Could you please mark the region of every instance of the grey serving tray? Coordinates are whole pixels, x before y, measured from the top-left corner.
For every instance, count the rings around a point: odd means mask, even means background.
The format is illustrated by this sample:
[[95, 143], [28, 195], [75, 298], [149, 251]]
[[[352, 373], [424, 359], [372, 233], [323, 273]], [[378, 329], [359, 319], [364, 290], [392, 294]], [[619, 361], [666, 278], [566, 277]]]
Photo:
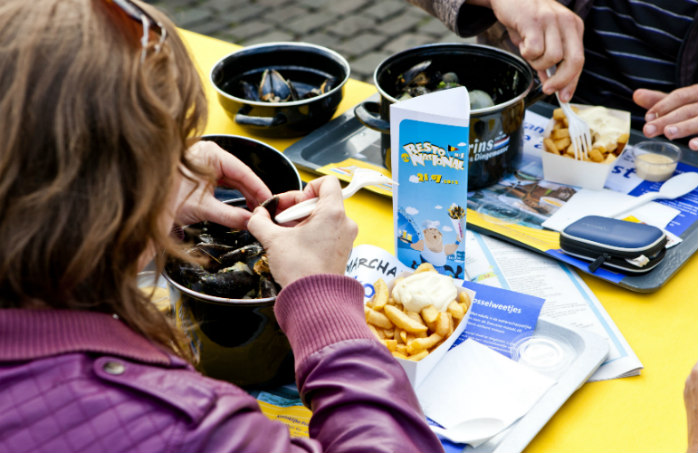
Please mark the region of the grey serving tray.
[[[328, 164], [341, 162], [348, 158], [357, 159], [384, 169], [381, 154], [380, 133], [363, 126], [355, 117], [353, 108], [346, 112], [301, 139], [288, 148], [284, 152], [299, 168], [312, 172]], [[625, 275], [617, 282], [595, 274], [591, 274], [624, 288], [635, 292], [648, 293], [656, 291], [668, 281], [698, 249], [698, 221], [681, 234], [682, 242], [668, 250], [662, 262], [650, 272], [640, 275]], [[555, 259], [559, 257], [528, 246], [510, 237], [496, 233], [485, 228], [468, 224], [475, 231], [495, 237]], [[550, 117], [555, 106], [542, 102], [530, 106], [531, 111]], [[696, 167], [698, 166], [698, 152], [693, 152], [684, 147], [681, 162]], [[645, 139], [639, 131], [631, 130], [630, 143], [636, 143]], [[586, 263], [582, 265], [572, 265], [580, 271], [589, 274]], [[378, 93], [365, 100], [379, 102]]]
[[[355, 117], [353, 109], [350, 109], [330, 122], [312, 132], [286, 149], [283, 153], [296, 165], [302, 169], [313, 172], [325, 165], [342, 161], [348, 158], [354, 158], [384, 168], [381, 153], [381, 134], [377, 131], [364, 127]], [[376, 94], [364, 100], [378, 102], [380, 97]]]

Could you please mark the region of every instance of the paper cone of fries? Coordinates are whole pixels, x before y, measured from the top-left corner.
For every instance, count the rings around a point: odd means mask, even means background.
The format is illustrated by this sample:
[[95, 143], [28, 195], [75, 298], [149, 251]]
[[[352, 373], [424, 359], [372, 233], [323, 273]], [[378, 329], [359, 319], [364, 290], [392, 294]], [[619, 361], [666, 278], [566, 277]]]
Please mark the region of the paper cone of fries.
[[463, 241], [464, 237], [465, 223], [466, 210], [462, 207], [454, 203], [448, 210], [448, 214], [451, 221], [453, 227], [457, 234], [459, 241]]
[[[413, 272], [402, 273], [396, 279], [387, 282], [381, 279], [374, 283], [375, 295], [365, 304], [365, 313], [368, 326], [381, 343], [385, 345], [404, 369], [412, 386], [416, 388], [464, 331], [469, 319], [476, 292], [462, 286], [462, 280], [452, 279], [457, 295], [442, 312], [437, 310], [434, 305], [428, 305], [418, 312], [409, 310], [393, 298], [392, 293], [396, 281], [421, 273], [438, 272], [428, 263], [424, 263]], [[439, 274], [439, 278], [450, 278]]]

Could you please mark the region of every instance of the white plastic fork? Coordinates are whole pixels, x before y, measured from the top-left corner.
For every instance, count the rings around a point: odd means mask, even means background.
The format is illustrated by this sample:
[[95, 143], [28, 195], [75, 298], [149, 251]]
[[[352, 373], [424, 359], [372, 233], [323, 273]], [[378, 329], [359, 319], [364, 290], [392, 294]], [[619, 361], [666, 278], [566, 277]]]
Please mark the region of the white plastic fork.
[[[571, 142], [573, 146], [575, 159], [580, 160], [584, 159], [588, 160], [588, 152], [592, 149], [591, 133], [588, 124], [580, 117], [573, 110], [569, 103], [560, 101], [558, 91], [555, 95], [562, 110], [568, 121], [568, 128]], [[552, 77], [556, 71], [556, 65], [546, 70], [547, 77]]]
[[[398, 185], [397, 182], [375, 170], [360, 168], [356, 168], [353, 173], [352, 179], [348, 185], [342, 191], [342, 195], [345, 200], [350, 197], [363, 187], [384, 184]], [[306, 217], [311, 214], [317, 204], [318, 198], [314, 198], [304, 201], [292, 206], [275, 216], [275, 221], [280, 224], [286, 223]]]

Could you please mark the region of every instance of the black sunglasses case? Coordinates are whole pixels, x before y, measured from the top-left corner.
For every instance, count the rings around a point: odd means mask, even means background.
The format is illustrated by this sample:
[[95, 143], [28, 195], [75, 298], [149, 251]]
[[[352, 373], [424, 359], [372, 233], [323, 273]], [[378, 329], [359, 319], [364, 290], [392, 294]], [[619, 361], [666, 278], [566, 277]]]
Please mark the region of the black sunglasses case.
[[599, 216], [586, 216], [565, 227], [560, 236], [560, 248], [567, 254], [591, 262], [588, 266], [589, 272], [594, 272], [601, 266], [626, 273], [639, 274], [648, 272], [658, 265], [665, 255], [667, 238], [663, 231], [655, 226]]

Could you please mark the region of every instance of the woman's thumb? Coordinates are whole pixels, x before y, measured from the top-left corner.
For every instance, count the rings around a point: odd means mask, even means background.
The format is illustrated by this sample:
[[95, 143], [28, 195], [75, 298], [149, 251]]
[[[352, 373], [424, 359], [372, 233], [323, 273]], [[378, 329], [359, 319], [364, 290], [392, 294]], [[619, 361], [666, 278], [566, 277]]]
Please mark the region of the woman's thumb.
[[261, 243], [264, 248], [266, 248], [272, 237], [276, 229], [280, 227], [273, 222], [268, 211], [264, 207], [258, 206], [253, 212], [247, 223], [247, 228], [254, 237]]

